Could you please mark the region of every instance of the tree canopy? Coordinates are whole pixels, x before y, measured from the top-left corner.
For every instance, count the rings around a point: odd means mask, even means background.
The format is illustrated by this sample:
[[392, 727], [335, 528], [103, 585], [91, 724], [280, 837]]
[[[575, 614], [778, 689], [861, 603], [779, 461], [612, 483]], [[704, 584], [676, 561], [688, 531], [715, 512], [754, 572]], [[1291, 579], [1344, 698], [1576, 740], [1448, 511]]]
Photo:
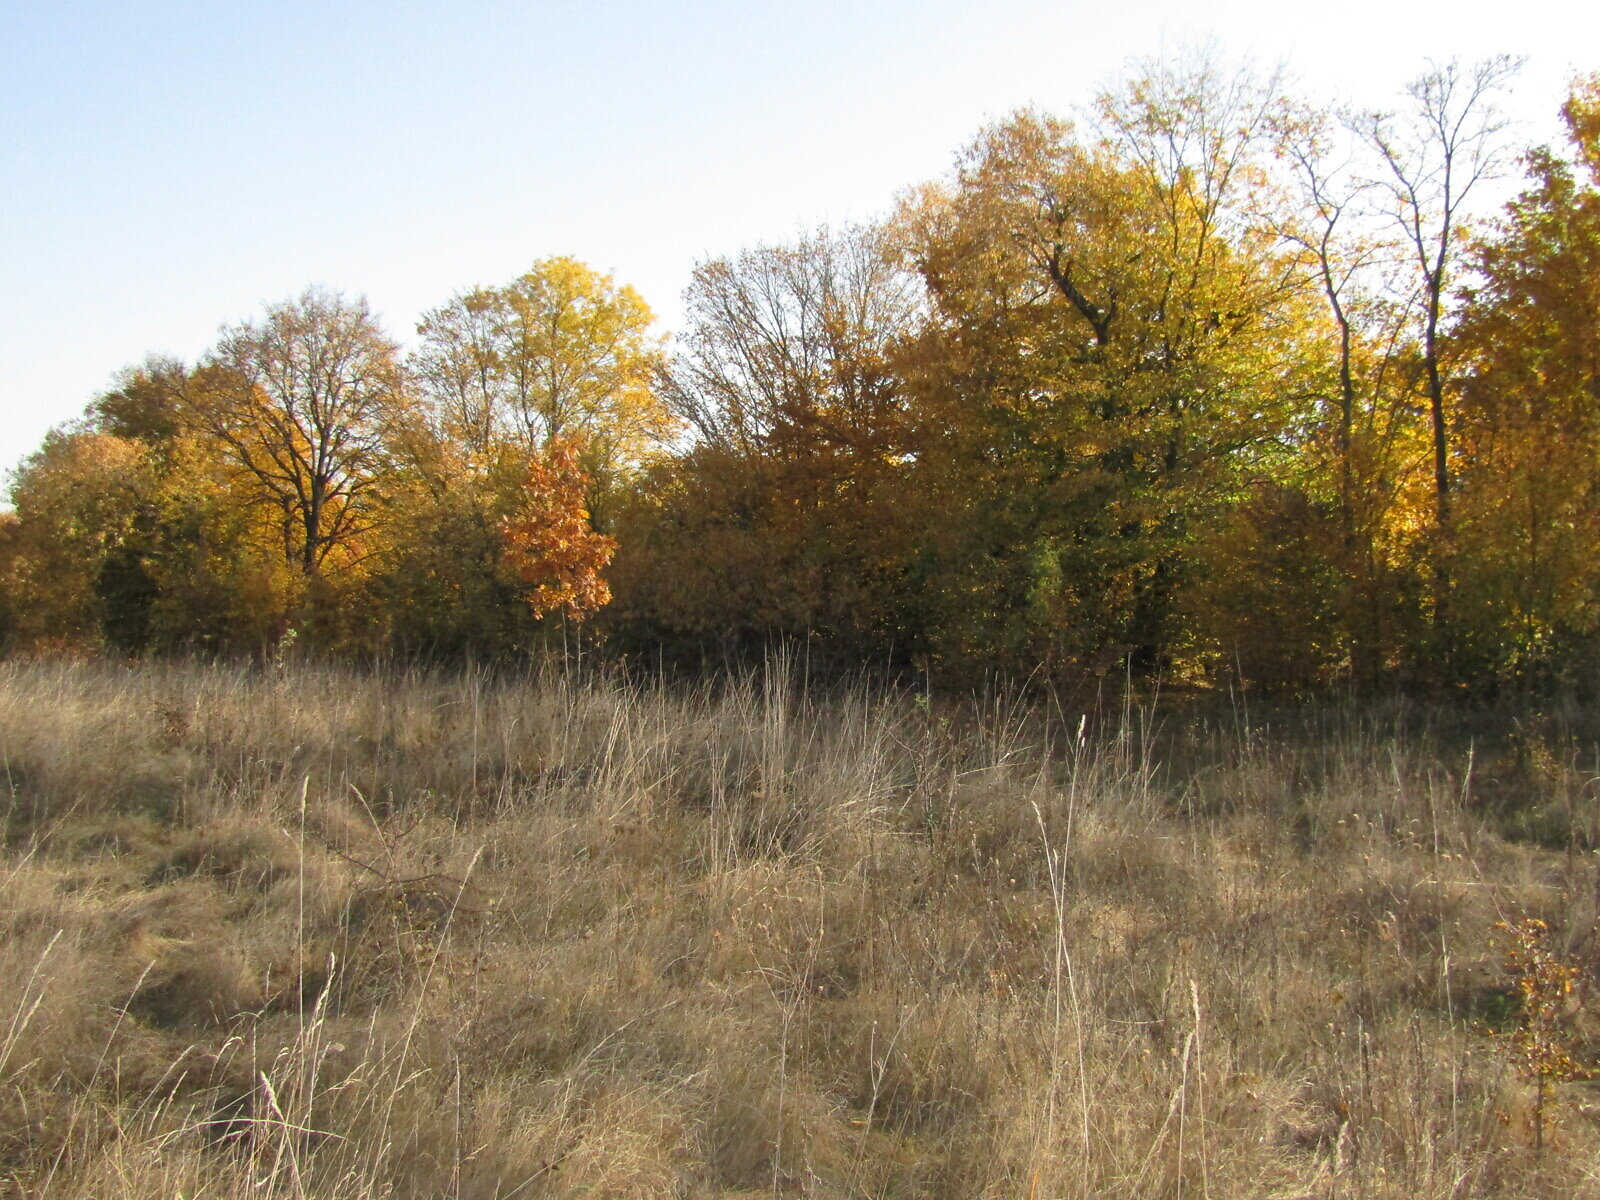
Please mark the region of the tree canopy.
[[[909, 187], [882, 221], [817, 230], [708, 258], [693, 270], [676, 339], [664, 338], [639, 293], [571, 257], [544, 257], [510, 282], [466, 288], [423, 315], [408, 353], [359, 298], [315, 288], [224, 329], [195, 365], [155, 358], [122, 374], [16, 471], [0, 540], [0, 617], [7, 646], [267, 653], [289, 634], [330, 653], [520, 654], [577, 628], [597, 647], [698, 661], [798, 638], [835, 662], [880, 661], [963, 681], [998, 672], [1088, 679], [1109, 672], [1279, 690], [1580, 686], [1595, 666], [1600, 604], [1600, 82], [1578, 79], [1563, 112], [1569, 145], [1515, 152], [1495, 104], [1517, 68], [1508, 60], [1430, 66], [1386, 113], [1350, 113], [1293, 96], [1282, 81], [1201, 56], [1142, 66], [1071, 118], [1026, 109], [982, 128], [945, 176]], [[1481, 206], [1483, 180], [1520, 168], [1521, 189], [1498, 217]]]

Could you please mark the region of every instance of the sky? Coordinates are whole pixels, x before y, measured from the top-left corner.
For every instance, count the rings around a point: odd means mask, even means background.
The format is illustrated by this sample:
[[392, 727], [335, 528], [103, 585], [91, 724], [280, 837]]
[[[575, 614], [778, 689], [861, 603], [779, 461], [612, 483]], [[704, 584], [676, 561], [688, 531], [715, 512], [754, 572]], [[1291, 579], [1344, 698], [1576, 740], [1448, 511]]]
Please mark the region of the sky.
[[944, 174], [985, 124], [1027, 104], [1066, 116], [1130, 75], [1131, 65], [1207, 45], [1223, 60], [1288, 66], [1305, 96], [1384, 107], [1429, 63], [1507, 53], [1528, 59], [1506, 106], [1530, 143], [1557, 139], [1556, 111], [1573, 73], [1600, 71], [1600, 5], [1527, 0], [1512, 6], [1468, 0], [1351, 0], [1329, 3], [1034, 0], [711, 0], [488, 3], [484, 0], [158, 3], [0, 0], [0, 473], [34, 451], [49, 428], [72, 419], [125, 368], [157, 353], [196, 361], [230, 324], [316, 284], [367, 297], [393, 337], [411, 341], [419, 315], [468, 287], [506, 283], [546, 256], [572, 255], [640, 290], [670, 333], [695, 262], [887, 212], [903, 189]]

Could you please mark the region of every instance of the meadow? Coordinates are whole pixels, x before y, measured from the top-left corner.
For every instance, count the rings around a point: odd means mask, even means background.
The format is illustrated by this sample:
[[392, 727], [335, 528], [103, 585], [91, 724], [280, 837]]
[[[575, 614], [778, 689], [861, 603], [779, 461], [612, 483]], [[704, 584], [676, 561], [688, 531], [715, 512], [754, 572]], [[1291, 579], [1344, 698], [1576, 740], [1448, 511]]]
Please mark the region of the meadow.
[[[0, 882], [0, 1196], [51, 1198], [454, 1197], [1224, 1198], [1581, 1196], [1600, 1193], [1600, 1109], [1582, 1077], [1600, 1044], [1586, 985], [1596, 953], [1597, 835], [1593, 747], [1557, 719], [1494, 722], [1408, 704], [1291, 710], [1146, 700], [1081, 707], [1047, 696], [935, 697], [876, 682], [809, 687], [791, 661], [743, 676], [672, 685], [577, 669], [518, 672], [46, 662], [0, 662], [0, 782], [7, 810]], [[1538, 919], [1550, 929], [1529, 967], [1506, 968], [1514, 927]]]

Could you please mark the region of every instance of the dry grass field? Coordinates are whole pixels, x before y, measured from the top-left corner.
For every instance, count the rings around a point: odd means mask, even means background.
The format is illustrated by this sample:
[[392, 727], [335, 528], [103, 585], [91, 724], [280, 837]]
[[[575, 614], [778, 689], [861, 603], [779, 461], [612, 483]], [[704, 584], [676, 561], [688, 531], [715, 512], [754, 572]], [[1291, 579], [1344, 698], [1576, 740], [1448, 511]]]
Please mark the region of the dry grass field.
[[1548, 921], [1552, 962], [1584, 966], [1540, 1035], [1582, 1065], [1600, 1044], [1584, 1002], [1597, 917], [1592, 772], [1550, 735], [1478, 745], [1440, 735], [1417, 713], [1213, 717], [1133, 706], [1087, 721], [1059, 706], [946, 701], [867, 686], [805, 694], [780, 664], [761, 677], [674, 688], [595, 678], [98, 664], [0, 664], [0, 787], [8, 810], [0, 895], [0, 1196], [59, 1198], [385, 1197], [422, 1198], [798, 1196], [912, 1198], [1534, 1197], [1600, 1195], [1600, 1098], [1581, 1080], [1536, 1087], [1515, 1064], [1522, 1005], [1497, 922]]

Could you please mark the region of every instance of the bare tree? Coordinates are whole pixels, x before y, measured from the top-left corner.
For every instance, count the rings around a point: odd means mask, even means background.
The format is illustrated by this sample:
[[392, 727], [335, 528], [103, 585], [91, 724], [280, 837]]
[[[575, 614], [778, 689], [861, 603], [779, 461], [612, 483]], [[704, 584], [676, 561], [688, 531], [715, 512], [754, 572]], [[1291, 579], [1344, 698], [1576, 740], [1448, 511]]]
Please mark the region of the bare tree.
[[1442, 531], [1450, 526], [1452, 485], [1439, 337], [1445, 297], [1452, 280], [1468, 200], [1478, 184], [1502, 172], [1510, 156], [1504, 137], [1507, 123], [1494, 102], [1521, 66], [1521, 61], [1501, 55], [1465, 68], [1456, 62], [1432, 66], [1407, 88], [1408, 105], [1401, 114], [1371, 113], [1362, 121], [1362, 132], [1381, 160], [1386, 214], [1399, 228], [1420, 280], [1423, 360], [1430, 413], [1437, 524]]
[[1332, 352], [1333, 391], [1320, 393], [1329, 421], [1340, 518], [1341, 565], [1349, 581], [1343, 609], [1355, 681], [1364, 686], [1377, 680], [1382, 654], [1390, 523], [1388, 516], [1413, 471], [1404, 449], [1417, 419], [1411, 399], [1413, 385], [1401, 367], [1414, 288], [1397, 280], [1408, 273], [1409, 256], [1399, 249], [1382, 211], [1387, 192], [1362, 170], [1362, 119], [1298, 104], [1281, 115], [1276, 152], [1287, 173], [1282, 212], [1275, 222], [1279, 236], [1299, 250], [1306, 276], [1320, 294], [1337, 340]]
[[699, 265], [685, 296], [689, 328], [681, 351], [666, 373], [665, 390], [669, 402], [703, 442], [746, 453], [777, 441], [796, 441], [853, 454], [872, 454], [901, 403], [890, 350], [913, 324], [918, 304], [912, 278], [893, 263], [881, 229], [852, 227], [840, 232], [818, 231], [788, 246], [764, 246]]
[[494, 289], [477, 288], [456, 297], [444, 305], [425, 314], [418, 328], [423, 343], [411, 357], [409, 366], [424, 395], [432, 400], [436, 422], [441, 431], [476, 456], [486, 455], [501, 435], [508, 419], [503, 398], [505, 369], [500, 296]]

